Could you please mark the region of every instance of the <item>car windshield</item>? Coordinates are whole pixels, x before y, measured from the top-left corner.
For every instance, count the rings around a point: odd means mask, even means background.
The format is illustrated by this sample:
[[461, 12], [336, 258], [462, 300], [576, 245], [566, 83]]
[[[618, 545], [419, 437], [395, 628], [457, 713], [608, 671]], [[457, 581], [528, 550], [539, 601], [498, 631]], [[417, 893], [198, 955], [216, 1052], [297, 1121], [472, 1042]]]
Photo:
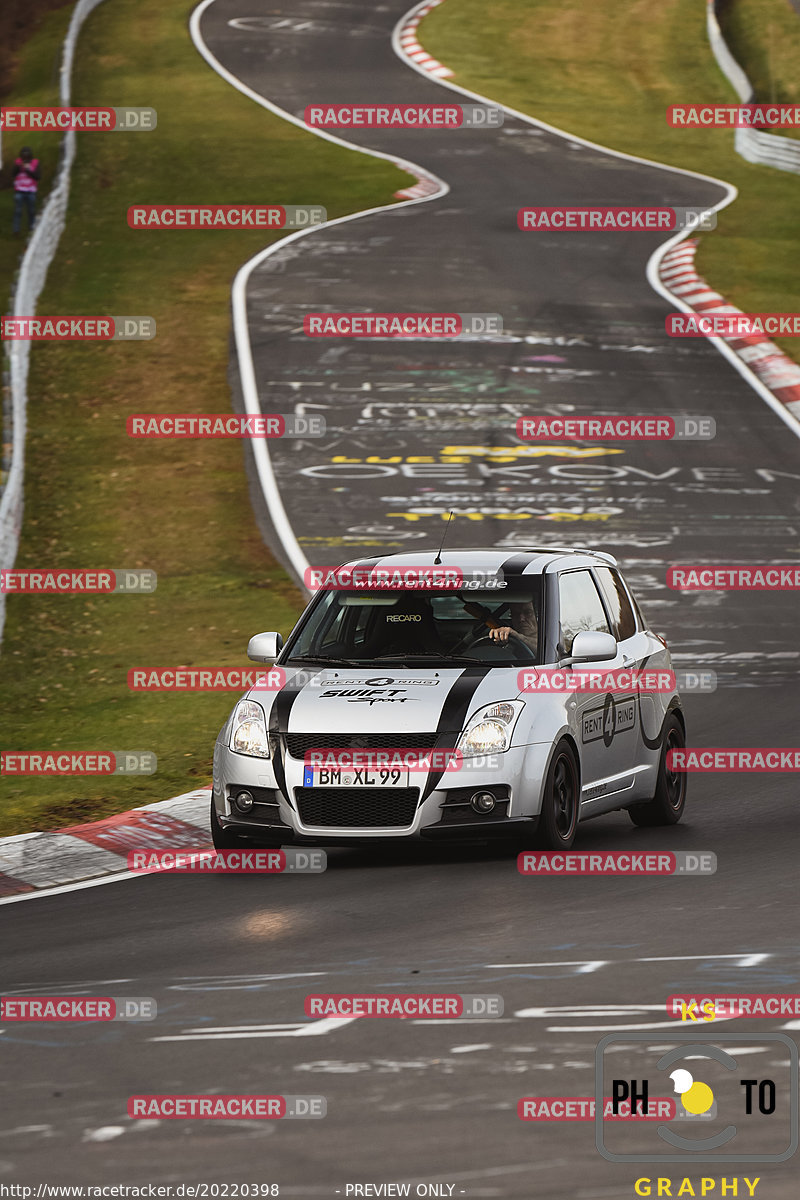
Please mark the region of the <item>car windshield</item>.
[[333, 590], [322, 593], [281, 661], [284, 665], [319, 663], [366, 665], [390, 661], [394, 667], [429, 665], [510, 665], [540, 663], [541, 576], [509, 581], [506, 589], [398, 591]]

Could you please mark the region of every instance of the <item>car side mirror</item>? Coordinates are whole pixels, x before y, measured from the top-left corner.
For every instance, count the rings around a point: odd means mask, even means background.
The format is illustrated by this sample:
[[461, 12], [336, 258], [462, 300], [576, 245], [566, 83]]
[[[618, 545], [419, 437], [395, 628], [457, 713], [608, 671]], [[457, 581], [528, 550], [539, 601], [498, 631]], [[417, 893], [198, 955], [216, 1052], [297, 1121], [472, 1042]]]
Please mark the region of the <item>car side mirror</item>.
[[250, 660], [258, 662], [274, 662], [283, 647], [283, 638], [279, 632], [264, 632], [253, 636], [248, 643], [247, 655]]
[[618, 651], [618, 645], [616, 639], [608, 633], [589, 631], [581, 631], [575, 635], [572, 646], [571, 654], [560, 662], [560, 666], [570, 665], [574, 663], [607, 661], [616, 658]]

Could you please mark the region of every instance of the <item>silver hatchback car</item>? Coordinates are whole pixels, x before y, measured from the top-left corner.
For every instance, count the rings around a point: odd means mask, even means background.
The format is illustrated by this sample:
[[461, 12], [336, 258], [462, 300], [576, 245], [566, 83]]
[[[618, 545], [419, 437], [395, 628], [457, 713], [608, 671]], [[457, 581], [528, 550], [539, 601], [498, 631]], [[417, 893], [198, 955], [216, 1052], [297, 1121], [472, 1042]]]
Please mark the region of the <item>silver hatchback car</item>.
[[515, 837], [549, 849], [569, 849], [580, 821], [623, 808], [639, 826], [671, 825], [680, 820], [685, 804], [686, 776], [669, 770], [668, 752], [685, 745], [685, 723], [666, 642], [649, 629], [612, 556], [582, 548], [533, 548], [508, 556], [493, 550], [413, 552], [346, 564], [320, 586], [284, 645], [280, 633], [258, 633], [247, 648], [250, 659], [274, 665], [236, 705], [216, 740], [210, 824], [215, 846], [356, 843], [371, 839]]

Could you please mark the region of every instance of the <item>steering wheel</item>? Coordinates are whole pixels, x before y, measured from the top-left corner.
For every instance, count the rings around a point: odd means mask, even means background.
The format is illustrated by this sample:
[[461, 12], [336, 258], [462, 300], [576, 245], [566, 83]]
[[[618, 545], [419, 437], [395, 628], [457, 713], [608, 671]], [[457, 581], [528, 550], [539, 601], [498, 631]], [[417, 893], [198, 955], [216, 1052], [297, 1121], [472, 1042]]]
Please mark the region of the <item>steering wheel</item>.
[[506, 643], [495, 642], [488, 634], [485, 634], [474, 638], [462, 648], [465, 650], [472, 650], [485, 641], [496, 647], [504, 646], [510, 648], [515, 658], [518, 658], [519, 652], [523, 652], [523, 656], [522, 661], [535, 661], [536, 656], [533, 650], [522, 640], [511, 635]]
[[472, 625], [469, 631], [451, 648], [450, 653], [455, 654], [461, 653], [464, 649], [473, 644], [478, 634], [486, 628], [486, 623], [484, 618], [478, 618]]

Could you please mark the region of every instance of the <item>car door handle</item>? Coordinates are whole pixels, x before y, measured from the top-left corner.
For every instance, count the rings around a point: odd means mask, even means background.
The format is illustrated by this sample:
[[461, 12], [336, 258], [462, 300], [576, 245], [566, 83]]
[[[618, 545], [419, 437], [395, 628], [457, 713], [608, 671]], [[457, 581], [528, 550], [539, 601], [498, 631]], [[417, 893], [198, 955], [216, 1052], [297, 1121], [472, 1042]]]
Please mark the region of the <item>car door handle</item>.
[[630, 656], [626, 654], [623, 654], [623, 666], [627, 668], [634, 664], [635, 660], [636, 661], [634, 656]]

